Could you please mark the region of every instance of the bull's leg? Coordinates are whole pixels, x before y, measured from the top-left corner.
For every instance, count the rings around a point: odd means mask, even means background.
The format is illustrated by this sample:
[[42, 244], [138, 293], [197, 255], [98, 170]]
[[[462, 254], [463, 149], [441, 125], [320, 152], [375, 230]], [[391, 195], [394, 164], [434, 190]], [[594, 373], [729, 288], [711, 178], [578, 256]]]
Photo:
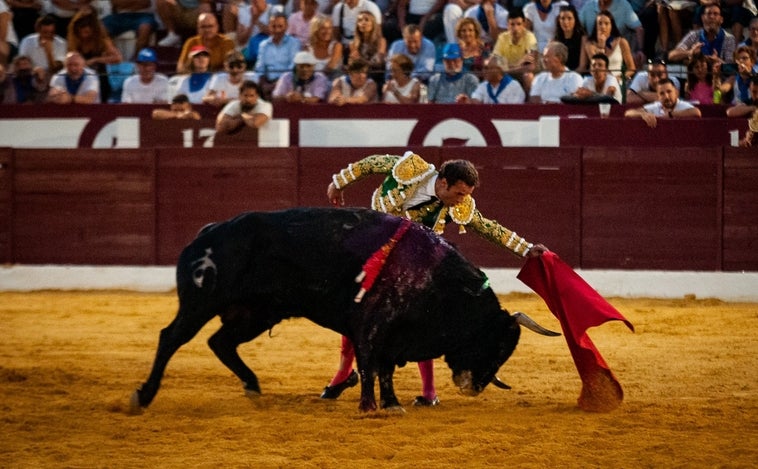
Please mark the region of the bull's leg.
[[169, 360], [178, 349], [196, 335], [203, 326], [215, 315], [213, 314], [200, 315], [197, 311], [186, 311], [180, 307], [177, 317], [165, 328], [161, 331], [157, 350], [152, 369], [147, 381], [138, 389], [132, 397], [132, 410], [146, 407], [151, 403], [160, 387], [160, 383]]
[[399, 410], [403, 410], [395, 394], [394, 389], [393, 380], [394, 366], [390, 366], [388, 367], [384, 367], [380, 370], [379, 375], [380, 399], [380, 404], [382, 409]]
[[242, 319], [225, 322], [219, 330], [209, 338], [208, 343], [210, 347], [223, 364], [229, 368], [243, 383], [245, 390], [259, 394], [261, 393], [257, 377], [254, 373], [242, 360], [237, 351], [238, 346], [253, 339], [269, 328], [270, 324], [254, 322], [250, 316], [246, 314]]
[[359, 369], [361, 385], [361, 397], [359, 406], [359, 410], [366, 412], [371, 411], [375, 411], [377, 408], [374, 389], [375, 379], [375, 374], [371, 371], [364, 368], [359, 364]]

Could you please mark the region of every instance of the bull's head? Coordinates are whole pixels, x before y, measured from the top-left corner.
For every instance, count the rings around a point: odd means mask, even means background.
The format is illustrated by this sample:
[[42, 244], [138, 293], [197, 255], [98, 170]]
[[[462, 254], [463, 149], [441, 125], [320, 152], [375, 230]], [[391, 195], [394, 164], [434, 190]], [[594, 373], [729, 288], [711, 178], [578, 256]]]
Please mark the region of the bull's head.
[[495, 328], [501, 335], [493, 340], [478, 344], [477, 350], [458, 359], [452, 358], [447, 361], [453, 371], [453, 380], [463, 394], [471, 396], [477, 395], [490, 383], [504, 389], [511, 389], [508, 385], [499, 380], [496, 375], [499, 369], [512, 354], [520, 337], [520, 325], [540, 334], [548, 336], [557, 336], [561, 334], [542, 327], [524, 313], [518, 312], [511, 316], [505, 311], [503, 315], [506, 325], [505, 329]]

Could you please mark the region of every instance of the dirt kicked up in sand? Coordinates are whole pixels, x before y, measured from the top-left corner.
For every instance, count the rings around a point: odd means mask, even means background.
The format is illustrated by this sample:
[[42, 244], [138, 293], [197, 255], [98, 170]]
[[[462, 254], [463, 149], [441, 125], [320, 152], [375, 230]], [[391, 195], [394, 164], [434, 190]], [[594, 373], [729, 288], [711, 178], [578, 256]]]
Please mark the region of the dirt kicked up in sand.
[[[258, 375], [264, 395], [254, 399], [246, 398], [238, 380], [214, 356], [205, 341], [220, 325], [216, 318], [173, 357], [154, 403], [141, 415], [127, 415], [130, 394], [147, 378], [161, 329], [173, 319], [177, 305], [176, 294], [141, 294], [122, 292], [39, 292], [26, 294], [0, 293], [0, 394], [0, 467], [203, 467], [328, 467], [417, 467], [421, 468], [496, 467], [600, 467], [604, 468], [673, 467], [756, 467], [758, 456], [758, 305], [689, 298], [677, 300], [609, 299], [635, 325], [636, 334], [614, 321], [588, 332], [625, 389], [625, 402], [611, 413], [585, 413], [575, 406], [581, 384], [563, 338], [548, 338], [525, 331], [513, 357], [500, 369], [499, 377], [514, 388], [509, 392], [489, 386], [479, 397], [463, 397], [455, 389], [443, 359], [435, 361], [436, 382], [442, 405], [435, 408], [417, 408], [410, 405], [421, 387], [415, 363], [395, 372], [396, 392], [407, 413], [358, 412], [359, 387], [349, 389], [335, 402], [317, 398], [337, 366], [339, 335], [302, 319], [284, 321], [266, 334], [241, 347], [241, 355]], [[547, 327], [560, 328], [538, 296], [511, 293], [500, 300], [511, 311], [522, 310]]]

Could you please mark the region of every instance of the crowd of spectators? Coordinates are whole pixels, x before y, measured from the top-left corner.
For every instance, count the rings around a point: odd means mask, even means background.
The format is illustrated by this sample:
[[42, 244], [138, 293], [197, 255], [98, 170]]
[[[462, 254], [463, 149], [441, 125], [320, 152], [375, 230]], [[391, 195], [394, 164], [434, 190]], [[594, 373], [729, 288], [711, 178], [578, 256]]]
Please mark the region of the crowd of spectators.
[[[240, 86], [252, 80], [261, 100], [312, 103], [490, 103], [606, 101], [645, 105], [663, 100], [657, 84], [670, 81], [684, 102], [731, 105], [754, 109], [758, 20], [755, 0], [399, 0], [0, 0], [0, 98], [4, 103], [73, 102], [171, 103], [176, 95], [185, 95], [191, 104], [207, 103], [220, 109], [239, 97]], [[670, 77], [673, 64], [680, 73]]]

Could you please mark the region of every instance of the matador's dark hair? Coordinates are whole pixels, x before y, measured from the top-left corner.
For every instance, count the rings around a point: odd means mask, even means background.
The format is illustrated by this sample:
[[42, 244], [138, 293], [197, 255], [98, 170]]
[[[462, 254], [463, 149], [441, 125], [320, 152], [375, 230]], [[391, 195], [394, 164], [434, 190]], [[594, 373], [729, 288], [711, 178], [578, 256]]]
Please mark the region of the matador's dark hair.
[[439, 170], [439, 177], [445, 179], [449, 185], [453, 185], [462, 180], [467, 186], [475, 187], [479, 185], [479, 177], [478, 172], [472, 163], [466, 160], [450, 160], [443, 163]]

